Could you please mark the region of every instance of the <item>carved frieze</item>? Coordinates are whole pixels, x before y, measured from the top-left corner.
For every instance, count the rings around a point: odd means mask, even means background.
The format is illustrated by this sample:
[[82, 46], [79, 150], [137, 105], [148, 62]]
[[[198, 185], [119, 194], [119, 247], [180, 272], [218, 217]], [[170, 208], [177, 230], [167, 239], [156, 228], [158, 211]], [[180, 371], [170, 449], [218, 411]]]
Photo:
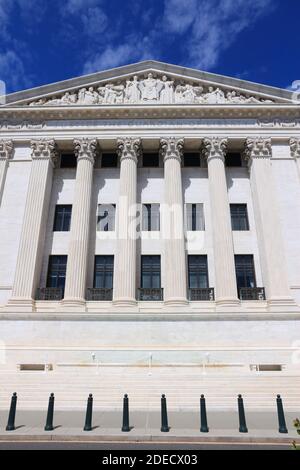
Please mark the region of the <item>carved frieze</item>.
[[243, 94], [235, 90], [226, 89], [210, 86], [205, 86], [181, 80], [175, 80], [165, 75], [155, 77], [153, 73], [149, 73], [145, 76], [140, 76], [136, 75], [131, 78], [124, 81], [111, 82], [97, 86], [84, 87], [77, 90], [65, 92], [56, 96], [42, 98], [28, 103], [31, 106], [42, 106], [97, 105], [144, 104], [204, 104], [208, 105], [217, 104], [263, 104], [273, 103], [273, 100], [266, 100], [250, 94]]

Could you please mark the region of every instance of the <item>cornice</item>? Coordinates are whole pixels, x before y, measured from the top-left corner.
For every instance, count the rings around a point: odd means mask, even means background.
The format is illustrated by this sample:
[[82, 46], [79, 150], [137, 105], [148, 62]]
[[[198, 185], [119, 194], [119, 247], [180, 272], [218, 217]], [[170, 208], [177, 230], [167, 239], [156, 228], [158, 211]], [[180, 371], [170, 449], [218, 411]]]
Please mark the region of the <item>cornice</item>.
[[256, 119], [274, 121], [282, 119], [300, 119], [300, 105], [290, 104], [265, 104], [255, 105], [251, 104], [243, 105], [234, 105], [230, 104], [216, 105], [174, 105], [148, 104], [146, 105], [126, 105], [78, 106], [62, 106], [24, 107], [22, 106], [0, 107], [0, 123], [7, 120], [13, 120], [36, 121], [64, 119], [68, 120], [77, 119], [147, 119], [145, 118], [156, 119], [201, 118], [228, 119], [232, 118], [239, 119]]

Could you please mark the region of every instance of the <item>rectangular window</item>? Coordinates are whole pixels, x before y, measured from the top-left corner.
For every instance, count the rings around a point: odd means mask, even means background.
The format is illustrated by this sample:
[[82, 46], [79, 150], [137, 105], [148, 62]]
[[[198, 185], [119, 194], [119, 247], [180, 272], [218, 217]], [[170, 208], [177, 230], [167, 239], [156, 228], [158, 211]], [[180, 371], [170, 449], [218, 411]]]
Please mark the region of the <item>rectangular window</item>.
[[143, 204], [142, 207], [142, 231], [160, 231], [160, 205], [158, 204]]
[[72, 209], [72, 205], [56, 205], [55, 211], [54, 222], [53, 231], [69, 231], [70, 229], [71, 219]]
[[183, 157], [184, 163], [184, 167], [200, 167], [200, 153], [184, 153], [184, 159]]
[[118, 157], [116, 153], [104, 153], [102, 154], [101, 163], [101, 167], [104, 168], [116, 168], [118, 165]]
[[235, 265], [236, 271], [237, 285], [238, 291], [242, 288], [256, 288], [256, 281], [254, 263], [253, 255], [235, 255]]
[[157, 153], [144, 153], [143, 156], [143, 167], [153, 168], [154, 167], [159, 167], [159, 154]]
[[151, 288], [149, 289], [161, 288], [161, 261], [159, 255], [143, 255], [141, 258], [141, 288], [144, 289]]
[[114, 261], [114, 255], [96, 255], [95, 258], [94, 279], [94, 283], [93, 288], [98, 288], [113, 289], [113, 283]]
[[47, 279], [47, 287], [52, 288], [60, 288], [64, 290], [65, 284], [66, 273], [67, 261], [67, 255], [51, 255], [49, 258], [48, 272]]
[[248, 231], [249, 229], [249, 225], [247, 209], [247, 204], [230, 204], [231, 219], [232, 229], [234, 231]]
[[61, 158], [60, 167], [63, 168], [76, 168], [77, 164], [77, 159], [75, 155], [76, 154], [71, 153], [69, 154], [61, 154]]
[[207, 256], [205, 255], [188, 255], [188, 275], [189, 289], [200, 289], [209, 287], [208, 273], [208, 269]]
[[115, 216], [116, 206], [113, 204], [100, 204], [99, 206], [98, 204], [97, 225], [97, 230], [100, 231], [104, 231], [106, 232], [115, 230]]
[[186, 209], [186, 230], [189, 231], [203, 231], [205, 230], [204, 209], [203, 204], [199, 203], [197, 204], [187, 204], [185, 205]]
[[242, 160], [241, 153], [227, 153], [225, 160], [225, 165], [228, 167], [241, 167], [242, 165]]

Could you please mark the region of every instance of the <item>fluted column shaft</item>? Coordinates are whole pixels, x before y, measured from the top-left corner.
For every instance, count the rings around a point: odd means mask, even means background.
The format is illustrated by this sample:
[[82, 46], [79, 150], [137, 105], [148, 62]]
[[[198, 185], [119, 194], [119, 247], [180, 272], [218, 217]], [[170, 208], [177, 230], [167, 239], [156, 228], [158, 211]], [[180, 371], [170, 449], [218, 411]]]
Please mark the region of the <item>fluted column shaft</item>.
[[187, 286], [186, 263], [185, 242], [183, 216], [183, 199], [181, 169], [181, 162], [184, 143], [183, 139], [168, 138], [170, 139], [162, 139], [160, 143], [162, 156], [164, 160], [164, 172], [165, 200], [163, 216], [164, 257], [165, 269], [164, 299], [166, 304], [170, 306], [179, 306], [187, 303]]
[[42, 261], [42, 251], [44, 246], [46, 225], [49, 209], [52, 184], [52, 178], [53, 168], [56, 158], [55, 144], [54, 140], [40, 139], [31, 142], [32, 152], [32, 162], [27, 195], [19, 248], [12, 294], [12, 297], [9, 303], [22, 304], [32, 303], [40, 276]]
[[216, 302], [221, 305], [229, 305], [238, 303], [234, 254], [231, 220], [225, 169], [225, 156], [227, 148], [227, 140], [220, 138], [204, 139], [203, 146], [203, 155], [207, 158], [208, 166], [209, 189], [212, 221], [214, 259], [215, 269], [215, 280]]
[[2, 197], [4, 189], [5, 182], [8, 164], [9, 160], [12, 156], [13, 150], [13, 144], [11, 140], [3, 139], [4, 140], [0, 140], [0, 204], [1, 206]]
[[270, 303], [279, 303], [291, 301], [291, 295], [288, 285], [286, 269], [280, 218], [278, 205], [276, 201], [277, 197], [272, 175], [272, 167], [270, 159], [272, 155], [272, 150], [271, 139], [263, 138], [251, 138], [246, 141], [245, 155], [248, 160], [250, 172], [250, 180], [256, 220], [256, 224], [259, 244], [263, 278], [266, 289], [267, 298]]
[[64, 305], [81, 305], [85, 303], [87, 268], [90, 227], [91, 197], [92, 197], [93, 172], [97, 145], [97, 141], [93, 139], [79, 139], [74, 141], [74, 146], [77, 159], [77, 166], [74, 199], [72, 209], [72, 214], [68, 255], [65, 290]]
[[122, 306], [134, 306], [136, 303], [136, 236], [137, 238], [136, 226], [134, 222], [136, 216], [137, 190], [137, 164], [141, 149], [141, 143], [140, 139], [127, 138], [129, 139], [119, 139], [117, 143], [117, 149], [120, 160], [120, 177], [119, 200], [117, 208], [117, 247], [114, 270], [114, 291], [113, 300], [115, 305]]

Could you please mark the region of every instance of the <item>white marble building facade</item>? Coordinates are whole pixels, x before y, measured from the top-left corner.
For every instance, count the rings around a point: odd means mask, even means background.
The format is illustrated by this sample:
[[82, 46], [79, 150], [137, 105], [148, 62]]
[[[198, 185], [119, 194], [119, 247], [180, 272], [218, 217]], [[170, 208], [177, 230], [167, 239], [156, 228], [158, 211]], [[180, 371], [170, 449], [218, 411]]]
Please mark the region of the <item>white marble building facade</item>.
[[[91, 362], [91, 355], [97, 350], [104, 361], [128, 364], [146, 362], [148, 353], [154, 354], [157, 363], [198, 363], [209, 355], [211, 363], [231, 365], [241, 364], [249, 369], [256, 364], [278, 365], [290, 369], [299, 370], [300, 328], [300, 106], [288, 91], [151, 61], [141, 63], [10, 95], [0, 109], [0, 341], [7, 358], [0, 367], [14, 368], [21, 363], [82, 364]], [[95, 256], [113, 256], [113, 286], [105, 300], [91, 300], [87, 291], [95, 288]], [[67, 256], [63, 296], [56, 299], [49, 285], [49, 260], [51, 256]], [[160, 285], [151, 286], [142, 301], [142, 256], [160, 256]], [[192, 288], [188, 257], [201, 255], [207, 258], [207, 286]], [[253, 258], [255, 282], [239, 290], [236, 259], [239, 255]], [[142, 205], [160, 205], [160, 228], [152, 231], [143, 230], [143, 220], [136, 217]], [[53, 231], [56, 206], [72, 206], [71, 225], [67, 231]], [[97, 216], [100, 205], [115, 207], [115, 223], [112, 231], [99, 230]], [[231, 205], [247, 206], [248, 230], [233, 230]], [[204, 225], [200, 228], [187, 226], [188, 205], [202, 205]], [[76, 167], [62, 167], [64, 155], [75, 155]], [[103, 166], [103, 155], [116, 155], [116, 166]], [[145, 164], [143, 158], [149, 154], [157, 158], [157, 165]], [[186, 164], [185, 157], [192, 154], [199, 159], [197, 164]], [[48, 288], [49, 300], [37, 293]], [[236, 165], [229, 159], [238, 154], [240, 159]], [[101, 296], [100, 288], [93, 293]]]

